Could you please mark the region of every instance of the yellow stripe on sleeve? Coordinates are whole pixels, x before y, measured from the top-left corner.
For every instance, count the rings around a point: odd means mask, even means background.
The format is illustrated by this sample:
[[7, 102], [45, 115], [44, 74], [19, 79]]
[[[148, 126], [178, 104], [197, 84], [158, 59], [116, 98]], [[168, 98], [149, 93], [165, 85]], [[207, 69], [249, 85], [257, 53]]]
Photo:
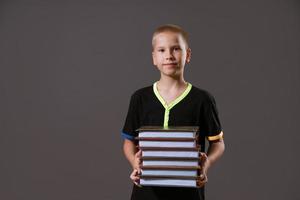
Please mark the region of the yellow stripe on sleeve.
[[216, 140], [224, 138], [223, 137], [223, 131], [222, 131], [217, 135], [213, 136], [209, 136], [207, 137], [209, 141], [213, 141]]

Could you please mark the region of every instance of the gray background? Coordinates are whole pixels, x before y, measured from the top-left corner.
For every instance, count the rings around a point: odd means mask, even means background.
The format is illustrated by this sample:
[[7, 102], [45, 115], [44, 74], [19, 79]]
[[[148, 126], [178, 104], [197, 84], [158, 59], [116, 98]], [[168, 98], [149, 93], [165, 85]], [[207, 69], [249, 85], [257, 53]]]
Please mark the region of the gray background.
[[36, 200], [129, 199], [132, 185], [129, 179], [130, 167], [122, 153], [122, 141], [120, 134], [127, 111], [130, 95], [137, 89], [151, 84], [159, 78], [159, 73], [151, 63], [151, 34], [157, 26], [167, 23], [177, 24], [185, 28], [190, 34], [190, 44], [193, 53], [191, 62], [186, 68], [185, 78], [194, 85], [209, 91], [215, 96], [225, 134], [226, 150], [224, 157], [210, 169], [206, 194], [209, 199], [263, 200], [268, 199], [300, 199], [299, 184], [299, 125], [300, 39], [300, 18], [299, 1], [285, 0], [255, 0], [241, 1], [237, 0], [181, 1], [1, 1], [0, 6], [0, 161], [0, 199], [11, 200]]

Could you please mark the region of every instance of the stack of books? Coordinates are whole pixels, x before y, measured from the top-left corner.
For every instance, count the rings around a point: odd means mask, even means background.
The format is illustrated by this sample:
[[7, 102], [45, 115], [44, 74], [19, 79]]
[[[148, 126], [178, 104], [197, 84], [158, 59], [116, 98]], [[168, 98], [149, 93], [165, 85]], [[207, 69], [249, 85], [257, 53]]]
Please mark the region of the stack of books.
[[139, 147], [142, 151], [142, 162], [140, 180], [140, 184], [146, 186], [163, 186], [186, 187], [199, 187], [199, 170], [201, 169], [200, 164], [200, 146], [198, 142], [198, 135], [199, 131], [198, 127], [193, 126], [169, 127], [143, 126], [137, 130], [139, 133], [137, 139], [139, 142]]

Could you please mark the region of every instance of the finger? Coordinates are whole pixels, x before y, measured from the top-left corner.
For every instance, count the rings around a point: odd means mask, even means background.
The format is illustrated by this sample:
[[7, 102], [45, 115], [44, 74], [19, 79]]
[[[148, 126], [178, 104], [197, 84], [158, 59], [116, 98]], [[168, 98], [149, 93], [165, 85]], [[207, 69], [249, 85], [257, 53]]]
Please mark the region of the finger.
[[141, 172], [141, 168], [138, 168], [137, 170], [137, 174], [139, 174], [140, 176]]
[[201, 159], [200, 163], [202, 170], [202, 171], [206, 172], [207, 168], [206, 170], [207, 166], [207, 162], [208, 158], [206, 154], [202, 152], [200, 152], [200, 158], [201, 156], [200, 161]]
[[136, 153], [136, 157], [141, 158], [142, 156], [142, 150], [141, 149]]
[[137, 182], [138, 183], [140, 179], [140, 177], [136, 176], [131, 176], [130, 178], [133, 182]]
[[134, 170], [133, 171], [130, 176], [130, 178], [136, 186], [141, 187], [141, 185], [139, 183], [140, 178], [137, 174], [138, 170], [136, 169]]
[[204, 186], [207, 182], [208, 181], [203, 181], [199, 180], [198, 183], [198, 187], [200, 187], [200, 188]]
[[200, 188], [204, 186], [205, 184], [206, 183], [198, 182], [198, 187]]
[[134, 176], [130, 178], [133, 179], [131, 180], [135, 182], [139, 181], [140, 178], [138, 176]]
[[138, 184], [136, 185], [141, 188], [142, 188], [142, 185]]
[[205, 180], [201, 180], [197, 181], [200, 183], [198, 184], [205, 185], [208, 181], [206, 179]]
[[142, 163], [142, 161], [141, 157], [137, 157], [138, 163], [140, 167]]
[[137, 173], [137, 169], [134, 169], [131, 174], [132, 175]]
[[139, 177], [137, 173], [137, 170], [136, 170], [132, 173], [131, 172], [130, 178], [132, 179], [136, 179], [134, 178]]
[[135, 175], [136, 177], [137, 171], [135, 168], [131, 174], [130, 173], [130, 178], [133, 179], [134, 179]]
[[207, 176], [204, 174], [200, 174], [199, 179], [200, 182], [206, 183], [208, 180]]
[[205, 178], [206, 177], [202, 174], [200, 174], [199, 178], [201, 179], [199, 180], [204, 180]]
[[207, 155], [205, 153], [201, 152], [200, 153], [201, 161], [205, 161], [207, 159]]
[[141, 188], [142, 187], [138, 182], [134, 182], [135, 185]]
[[137, 171], [138, 174], [139, 172], [139, 170], [142, 166], [142, 162], [139, 162], [139, 159], [135, 159], [134, 162], [133, 169], [136, 169]]

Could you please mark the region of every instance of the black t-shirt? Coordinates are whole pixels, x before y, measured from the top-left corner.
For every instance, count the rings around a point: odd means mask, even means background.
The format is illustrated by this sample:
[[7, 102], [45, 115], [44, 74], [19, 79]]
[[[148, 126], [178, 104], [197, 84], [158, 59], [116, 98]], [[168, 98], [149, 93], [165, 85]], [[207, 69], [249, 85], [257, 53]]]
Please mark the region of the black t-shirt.
[[[134, 138], [138, 136], [138, 132], [136, 130], [142, 126], [199, 126], [200, 133], [199, 136], [199, 142], [201, 146], [201, 151], [205, 151], [205, 137], [210, 141], [221, 139], [222, 137], [222, 130], [214, 97], [208, 92], [193, 86], [189, 83], [185, 91], [175, 100], [168, 105], [164, 101], [158, 92], [156, 85], [154, 82], [153, 86], [149, 86], [138, 90], [131, 96], [130, 103], [125, 123], [122, 132], [122, 137], [125, 139], [134, 140]], [[134, 186], [132, 195], [132, 199], [173, 199], [187, 199], [187, 197], [192, 197], [189, 199], [204, 199], [204, 188], [183, 188], [161, 187], [154, 187], [144, 186], [141, 188]]]

